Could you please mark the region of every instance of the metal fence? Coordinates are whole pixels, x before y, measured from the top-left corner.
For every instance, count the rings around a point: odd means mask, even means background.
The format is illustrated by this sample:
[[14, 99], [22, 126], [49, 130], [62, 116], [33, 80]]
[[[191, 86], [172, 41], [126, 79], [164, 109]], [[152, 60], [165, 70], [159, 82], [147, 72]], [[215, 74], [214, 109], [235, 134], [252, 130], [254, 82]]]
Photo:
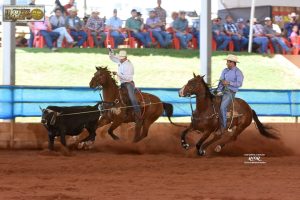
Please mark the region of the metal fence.
[[[40, 106], [44, 108], [49, 105], [65, 106], [86, 105], [94, 105], [98, 101], [100, 101], [99, 92], [86, 87], [45, 87], [23, 86], [0, 86], [0, 119], [13, 119], [16, 117], [37, 117], [41, 115]], [[296, 117], [300, 116], [300, 90], [250, 90], [241, 90], [237, 93], [237, 97], [244, 99], [255, 110], [259, 116], [285, 116]], [[191, 116], [190, 102], [190, 98], [180, 98], [178, 95], [178, 89], [162, 88], [141, 88], [142, 91], [156, 95], [163, 101], [173, 104], [174, 108], [174, 117]], [[195, 106], [195, 99], [192, 100], [194, 108]]]

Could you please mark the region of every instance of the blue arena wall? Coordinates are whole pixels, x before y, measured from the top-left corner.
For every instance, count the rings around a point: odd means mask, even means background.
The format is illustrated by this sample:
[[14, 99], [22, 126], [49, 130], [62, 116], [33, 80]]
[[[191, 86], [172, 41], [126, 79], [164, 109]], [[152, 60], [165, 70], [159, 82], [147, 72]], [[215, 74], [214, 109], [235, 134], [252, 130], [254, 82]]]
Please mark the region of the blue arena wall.
[[[16, 117], [39, 117], [41, 114], [39, 107], [45, 108], [49, 105], [65, 106], [86, 105], [93, 105], [98, 101], [100, 101], [99, 92], [86, 87], [46, 87], [24, 86], [0, 86], [0, 119], [12, 119]], [[300, 116], [300, 90], [250, 90], [241, 90], [237, 93], [237, 97], [244, 99], [260, 116], [288, 116], [295, 117]], [[174, 116], [178, 117], [191, 115], [190, 102], [190, 98], [180, 98], [178, 95], [178, 89], [160, 88], [141, 88], [142, 91], [159, 96], [162, 101], [173, 104], [174, 108]], [[195, 109], [195, 99], [192, 100]]]

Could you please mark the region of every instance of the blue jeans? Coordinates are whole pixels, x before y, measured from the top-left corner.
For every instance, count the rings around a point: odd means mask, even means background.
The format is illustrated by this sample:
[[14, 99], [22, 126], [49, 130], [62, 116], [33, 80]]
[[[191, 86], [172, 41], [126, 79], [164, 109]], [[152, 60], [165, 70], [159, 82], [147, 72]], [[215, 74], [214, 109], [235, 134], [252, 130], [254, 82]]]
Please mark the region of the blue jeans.
[[234, 46], [234, 51], [241, 51], [241, 49], [245, 49], [248, 44], [248, 39], [244, 37], [239, 38], [237, 35], [232, 35], [231, 38], [233, 40]]
[[167, 47], [171, 42], [171, 35], [166, 32], [162, 31], [152, 31], [152, 34], [154, 38], [158, 41], [161, 47]]
[[222, 100], [220, 108], [221, 118], [220, 117], [221, 121], [221, 124], [222, 128], [226, 128], [227, 124], [227, 109], [229, 104], [234, 100], [235, 94], [234, 92], [230, 91], [224, 91], [222, 98]]
[[176, 32], [176, 38], [177, 36], [180, 41], [180, 44], [181, 48], [186, 49], [188, 46], [188, 42], [192, 39], [192, 35], [189, 33], [185, 34], [178, 32]]
[[118, 48], [118, 44], [119, 45], [123, 43], [125, 38], [124, 37], [120, 32], [116, 31], [113, 31], [109, 34], [113, 37], [114, 43], [114, 48]]
[[[106, 40], [106, 33], [104, 32], [98, 32], [98, 33], [94, 31], [91, 31], [91, 34], [93, 38], [94, 43], [94, 47], [96, 48], [98, 47], [102, 47], [103, 49], [104, 45], [104, 41]], [[98, 41], [98, 36], [100, 36], [100, 38]]]
[[136, 98], [135, 93], [135, 89], [134, 82], [125, 82], [127, 83], [123, 83], [122, 82], [121, 87], [125, 87], [127, 90], [130, 101], [136, 115], [139, 116], [141, 115], [141, 110]]
[[[71, 30], [71, 36], [75, 39], [73, 40], [78, 41], [77, 46], [82, 46], [83, 44], [87, 39], [87, 33], [85, 33], [85, 32], [81, 30], [79, 31]], [[79, 41], [79, 36], [81, 36], [81, 38]]]
[[132, 32], [132, 36], [142, 42], [143, 46], [146, 47], [150, 47], [151, 41], [150, 35], [149, 32]]
[[28, 47], [31, 48], [33, 47], [34, 38], [34, 34], [30, 29], [30, 37], [28, 43]]
[[253, 40], [253, 42], [259, 45], [260, 47], [260, 53], [267, 53], [268, 39], [267, 37], [254, 37]]
[[223, 34], [216, 35], [214, 32], [213, 36], [217, 44], [217, 50], [223, 50], [227, 49], [228, 45], [231, 40], [232, 39], [228, 36]]
[[280, 47], [279, 49], [278, 45], [287, 52], [291, 51], [290, 50], [290, 49], [280, 37], [273, 37], [270, 39], [274, 48], [275, 52], [276, 53], [280, 53]]
[[52, 47], [53, 49], [53, 41], [59, 37], [59, 33], [55, 32], [49, 32], [45, 30], [40, 30], [39, 33], [40, 34], [45, 38], [46, 43], [47, 47], [51, 49]]
[[199, 48], [200, 38], [200, 32], [199, 31], [195, 31], [194, 33], [193, 31], [193, 35], [197, 40], [197, 44]]

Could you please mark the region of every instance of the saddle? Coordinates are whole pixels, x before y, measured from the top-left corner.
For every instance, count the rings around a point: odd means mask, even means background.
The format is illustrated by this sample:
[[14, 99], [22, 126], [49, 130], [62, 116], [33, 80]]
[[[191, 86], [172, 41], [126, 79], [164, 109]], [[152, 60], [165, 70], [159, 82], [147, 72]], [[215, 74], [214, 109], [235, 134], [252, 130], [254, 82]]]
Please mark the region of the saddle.
[[[233, 118], [231, 117], [236, 118], [242, 116], [243, 114], [238, 113], [238, 112], [236, 108], [233, 111], [233, 106], [231, 102], [228, 106], [226, 115], [228, 119], [229, 118]], [[214, 103], [215, 108], [217, 113], [220, 113], [220, 105], [221, 107], [222, 96], [215, 96]], [[235, 100], [234, 98], [234, 102], [235, 104]]]

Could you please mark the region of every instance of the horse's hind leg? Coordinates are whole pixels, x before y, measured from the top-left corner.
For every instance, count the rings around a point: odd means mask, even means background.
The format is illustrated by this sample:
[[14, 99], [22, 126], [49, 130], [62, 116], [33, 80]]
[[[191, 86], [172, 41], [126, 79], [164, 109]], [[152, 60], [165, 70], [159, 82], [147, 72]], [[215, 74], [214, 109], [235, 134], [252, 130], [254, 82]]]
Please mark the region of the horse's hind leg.
[[217, 145], [216, 146], [214, 150], [216, 151], [214, 152], [220, 152], [225, 145], [231, 142], [236, 141], [237, 137], [241, 134], [240, 133], [246, 128], [238, 127], [234, 132], [232, 136], [230, 137], [225, 138], [224, 140], [220, 141], [221, 142]]
[[139, 139], [139, 141], [145, 138], [146, 137], [147, 137], [150, 126], [153, 124], [156, 119], [145, 119], [142, 126], [142, 131], [141, 136], [137, 139]]

